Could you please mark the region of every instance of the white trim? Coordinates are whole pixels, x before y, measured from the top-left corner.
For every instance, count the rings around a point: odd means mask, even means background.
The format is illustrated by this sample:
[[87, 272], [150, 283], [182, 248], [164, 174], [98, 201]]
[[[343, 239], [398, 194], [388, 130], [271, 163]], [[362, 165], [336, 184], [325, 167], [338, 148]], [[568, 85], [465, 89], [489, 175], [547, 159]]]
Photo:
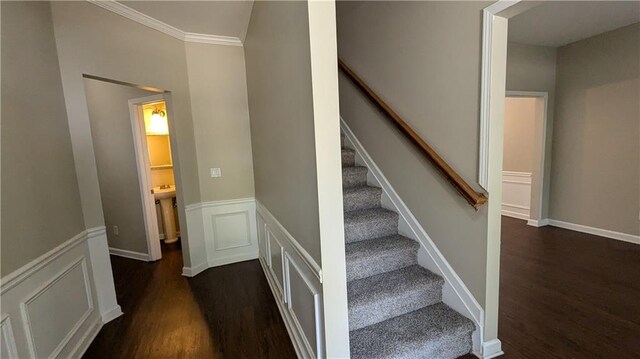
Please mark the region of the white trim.
[[548, 224], [553, 226], [575, 231], [585, 233], [617, 240], [635, 244], [640, 244], [640, 236], [624, 233], [593, 227], [557, 220], [549, 219]]
[[12, 325], [11, 320], [7, 314], [3, 314], [2, 319], [0, 322], [0, 333], [2, 336], [1, 340], [5, 342], [6, 346], [6, 350], [10, 358], [19, 358], [16, 345], [15, 338]]
[[260, 215], [270, 223], [274, 224], [280, 232], [281, 232], [285, 235], [287, 240], [295, 250], [319, 281], [322, 284], [322, 270], [319, 265], [311, 256], [297, 241], [275, 217], [256, 199], [256, 209], [259, 215]]
[[[503, 203], [502, 206], [501, 214], [504, 216], [525, 220], [529, 221], [529, 215], [518, 212], [513, 210], [509, 210], [510, 207], [518, 208], [520, 206], [512, 205], [511, 205]], [[522, 209], [529, 210], [529, 208], [525, 207], [523, 208], [519, 208]]]
[[481, 83], [480, 120], [479, 157], [479, 167], [478, 182], [483, 189], [488, 190], [489, 152], [489, 138], [491, 106], [491, 84], [492, 74], [491, 70], [492, 64], [492, 59], [493, 19], [495, 15], [512, 6], [522, 0], [501, 0], [491, 5], [483, 10], [482, 54]]
[[[294, 349], [298, 358], [309, 358], [313, 356], [313, 353], [309, 353], [303, 339], [303, 334], [298, 331], [285, 304], [280, 301], [276, 301], [280, 313], [290, 338], [291, 338]], [[277, 295], [275, 283], [278, 283], [271, 273], [267, 264], [266, 264], [261, 257], [259, 260], [268, 282], [274, 298], [278, 298]]]
[[70, 352], [68, 356], [70, 358], [78, 358], [82, 357], [99, 332], [102, 327], [106, 322], [103, 319], [101, 322], [100, 318], [95, 318], [91, 323], [87, 329], [78, 341], [78, 342]]
[[[162, 254], [159, 234], [157, 212], [155, 202], [155, 198], [151, 195], [152, 189], [151, 164], [150, 163], [142, 105], [150, 103], [166, 100], [163, 94], [158, 94], [150, 96], [128, 100], [134, 144], [134, 149], [137, 167], [137, 172], [142, 204], [145, 229], [148, 252], [147, 261], [154, 261], [162, 258]], [[139, 259], [132, 257], [126, 257], [128, 258]]]
[[207, 262], [209, 268], [219, 266], [240, 262], [245, 261], [257, 259], [258, 257], [257, 253], [247, 253], [234, 256], [230, 256], [217, 259], [211, 259]]
[[194, 267], [190, 267], [184, 266], [182, 270], [182, 275], [188, 277], [193, 277], [197, 275], [205, 270], [209, 268], [208, 263], [202, 263]]
[[[256, 209], [258, 218], [265, 235], [258, 237], [260, 241], [264, 241], [264, 253], [260, 256], [259, 260], [269, 284], [294, 347], [299, 358], [321, 358], [326, 357], [325, 347], [322, 285], [320, 281], [321, 273], [314, 266], [315, 260], [304, 257], [309, 255], [304, 249], [298, 248], [299, 244], [282, 226], [268, 209], [256, 200]], [[299, 298], [293, 298], [290, 279], [292, 271], [296, 272], [303, 282], [308, 294], [313, 298], [313, 312], [296, 313], [293, 305]], [[280, 283], [274, 271], [277, 263], [272, 263], [271, 255], [272, 251], [271, 240], [280, 247], [281, 259], [279, 264], [282, 268], [282, 283]], [[310, 343], [310, 339], [302, 328], [299, 317], [305, 316], [309, 319], [312, 315], [315, 322], [313, 336], [316, 343], [315, 347]]]
[[291, 295], [290, 278], [290, 267], [292, 265], [304, 282], [307, 290], [314, 300], [314, 309], [316, 346], [315, 350], [311, 346], [306, 336], [302, 334], [302, 340], [308, 353], [314, 354], [311, 357], [315, 358], [317, 353], [317, 357], [321, 358], [323, 345], [322, 342], [322, 333], [320, 303], [320, 295], [315, 289], [313, 284], [303, 273], [298, 265], [288, 252], [285, 252], [283, 259], [284, 263], [285, 273], [284, 281], [286, 285], [286, 298], [288, 298], [286, 305], [291, 314], [292, 320], [298, 332], [303, 333], [302, 326], [293, 309], [293, 299]]
[[39, 358], [35, 345], [35, 338], [33, 337], [32, 330], [31, 320], [29, 312], [29, 305], [45, 293], [49, 289], [76, 268], [81, 267], [84, 281], [85, 291], [85, 299], [87, 300], [88, 308], [80, 317], [70, 330], [62, 339], [49, 355], [49, 357], [57, 357], [60, 353], [67, 345], [71, 339], [94, 311], [94, 303], [91, 291], [91, 285], [85, 256], [81, 256], [65, 267], [46, 282], [40, 286], [32, 293], [26, 296], [20, 304], [20, 309], [25, 329], [28, 348], [32, 357]]
[[247, 198], [242, 198], [236, 199], [215, 201], [205, 202], [196, 203], [185, 206], [185, 212], [189, 212], [206, 208], [212, 208], [225, 206], [239, 204], [245, 204], [252, 203], [256, 200], [252, 196]]
[[46, 253], [37, 258], [11, 273], [1, 278], [0, 294], [4, 294], [8, 290], [14, 287], [24, 281], [34, 273], [48, 264], [77, 245], [84, 242], [88, 239], [87, 231], [85, 230]]
[[146, 253], [137, 252], [133, 251], [109, 247], [109, 254], [112, 255], [131, 259], [145, 261], [145, 262], [149, 262], [149, 255]]
[[345, 135], [345, 141], [350, 143], [371, 173], [396, 211], [400, 216], [401, 225], [405, 224], [409, 233], [402, 234], [417, 240], [428, 255], [428, 269], [434, 271], [445, 279], [445, 288], [443, 288], [443, 302], [459, 311], [463, 311], [463, 315], [473, 320], [479, 330], [475, 331], [474, 346], [474, 351], [479, 351], [484, 325], [484, 310], [436, 246], [430, 237], [423, 228], [394, 189], [343, 119], [341, 117], [341, 127]]
[[527, 221], [527, 225], [535, 227], [541, 227], [545, 226], [549, 224], [549, 219], [544, 218], [546, 219], [536, 220], [530, 219]]
[[[199, 231], [189, 229], [191, 245], [196, 239], [202, 248], [195, 250], [199, 255], [200, 260], [193, 262], [194, 256], [190, 256], [192, 260], [191, 266], [183, 266], [182, 275], [188, 277], [192, 277], [209, 268], [258, 258], [258, 252], [257, 227], [255, 215], [255, 198], [241, 198], [237, 199], [194, 203], [184, 207], [188, 218], [187, 225], [198, 226]], [[243, 214], [246, 226], [245, 230], [248, 237], [246, 243], [238, 243], [221, 247], [216, 241], [219, 234], [215, 224], [212, 219], [225, 216]], [[190, 252], [194, 250], [190, 245]]]
[[237, 37], [186, 32], [179, 29], [154, 18], [114, 0], [86, 0], [90, 3], [117, 14], [143, 25], [185, 42], [213, 44], [218, 45], [239, 46], [243, 46], [242, 41]]
[[[72, 280], [73, 285], [82, 285], [87, 307], [78, 308], [77, 319], [52, 350], [50, 356], [79, 357], [84, 353], [103, 324], [121, 315], [121, 307], [117, 305], [109, 261], [105, 227], [95, 227], [83, 231], [20, 268], [2, 278], [1, 299], [3, 305], [2, 330], [3, 339], [7, 342], [8, 350], [16, 355], [11, 357], [26, 356], [38, 357], [35, 339], [31, 334], [40, 324], [41, 317], [30, 317], [30, 304], [37, 300], [49, 300], [45, 293], [70, 275], [80, 270], [83, 278], [80, 282]], [[23, 329], [17, 338], [8, 332], [14, 324]]]
[[495, 358], [499, 356], [504, 354], [501, 347], [501, 341], [498, 339], [494, 339], [483, 343], [482, 348], [483, 346], [482, 357], [484, 359], [488, 359]]
[[103, 324], [105, 324], [123, 315], [124, 313], [122, 312], [121, 308], [118, 304], [117, 306], [101, 314], [101, 320]]

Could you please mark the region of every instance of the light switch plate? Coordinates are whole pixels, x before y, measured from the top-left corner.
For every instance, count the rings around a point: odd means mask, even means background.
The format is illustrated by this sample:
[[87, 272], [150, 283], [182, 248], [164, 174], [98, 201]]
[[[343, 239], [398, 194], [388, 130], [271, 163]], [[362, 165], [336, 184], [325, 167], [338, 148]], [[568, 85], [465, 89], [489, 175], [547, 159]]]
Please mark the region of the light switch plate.
[[221, 169], [219, 168], [210, 168], [210, 176], [213, 177], [221, 177]]

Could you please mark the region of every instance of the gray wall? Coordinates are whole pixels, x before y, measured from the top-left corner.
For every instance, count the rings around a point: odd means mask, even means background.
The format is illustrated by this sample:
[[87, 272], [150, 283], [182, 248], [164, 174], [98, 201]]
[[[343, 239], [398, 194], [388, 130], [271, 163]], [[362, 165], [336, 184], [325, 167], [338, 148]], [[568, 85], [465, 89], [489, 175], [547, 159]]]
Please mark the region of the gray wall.
[[[193, 43], [185, 43], [192, 113], [196, 144], [196, 151], [199, 166], [198, 171], [202, 201], [214, 201], [254, 197], [254, 185], [246, 76], [245, 69], [244, 52], [242, 47]], [[210, 167], [221, 167], [222, 177], [210, 178]]]
[[[549, 193], [551, 177], [552, 146], [556, 85], [556, 59], [557, 49], [553, 47], [538, 46], [509, 42], [507, 50], [507, 64], [506, 87], [507, 91], [521, 91], [548, 92], [547, 115], [547, 123], [546, 128], [542, 128], [542, 124], [537, 124], [533, 137], [540, 140], [546, 131], [544, 174], [543, 183], [539, 185], [540, 177], [541, 148], [542, 141], [538, 141], [534, 144], [533, 151], [532, 189], [542, 188], [543, 195], [542, 218], [548, 218], [549, 208]], [[540, 198], [536, 193], [532, 193], [531, 214], [537, 216]]]
[[534, 139], [536, 116], [536, 98], [507, 98], [505, 104], [504, 127], [504, 146], [503, 169], [505, 171], [526, 172], [531, 173], [533, 168]]
[[[144, 253], [148, 252], [142, 203], [140, 191], [132, 129], [128, 100], [153, 95], [153, 93], [135, 88], [96, 80], [85, 79], [84, 83], [91, 125], [91, 131], [100, 187], [100, 191], [109, 247]], [[119, 228], [119, 235], [115, 235], [112, 228], [116, 224]]]
[[256, 197], [281, 223], [315, 260], [320, 262], [320, 242], [313, 113], [308, 16], [306, 2], [255, 2], [244, 47], [245, 51]]
[[[476, 187], [478, 160], [481, 36], [481, 11], [490, 2], [338, 2], [337, 7], [339, 56], [351, 67], [435, 149], [467, 182]], [[487, 240], [487, 213], [486, 206], [476, 212], [456, 191], [362, 95], [347, 78], [340, 75], [340, 98], [341, 114], [395, 189], [481, 305], [485, 303]], [[445, 33], [448, 41], [442, 41]]]
[[553, 219], [636, 235], [640, 235], [640, 223], [638, 219], [640, 202], [640, 23], [639, 23], [558, 48], [556, 102], [553, 144], [550, 215]]
[[1, 151], [1, 203], [2, 221], [1, 232], [2, 242], [1, 269], [0, 273], [3, 277], [76, 235], [85, 229], [83, 220], [75, 168], [58, 64], [49, 3], [45, 2], [1, 2], [1, 32], [2, 62], [1, 100], [2, 116]]

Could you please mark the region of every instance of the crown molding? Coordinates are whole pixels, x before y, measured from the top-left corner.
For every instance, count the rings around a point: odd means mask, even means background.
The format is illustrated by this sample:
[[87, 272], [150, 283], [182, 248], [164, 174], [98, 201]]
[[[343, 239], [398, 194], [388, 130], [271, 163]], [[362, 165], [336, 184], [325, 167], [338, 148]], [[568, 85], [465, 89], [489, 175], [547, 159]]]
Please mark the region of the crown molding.
[[114, 0], [86, 0], [90, 3], [117, 14], [143, 25], [185, 42], [212, 44], [232, 46], [243, 46], [242, 41], [237, 37], [235, 37], [186, 32], [129, 7], [121, 3]]

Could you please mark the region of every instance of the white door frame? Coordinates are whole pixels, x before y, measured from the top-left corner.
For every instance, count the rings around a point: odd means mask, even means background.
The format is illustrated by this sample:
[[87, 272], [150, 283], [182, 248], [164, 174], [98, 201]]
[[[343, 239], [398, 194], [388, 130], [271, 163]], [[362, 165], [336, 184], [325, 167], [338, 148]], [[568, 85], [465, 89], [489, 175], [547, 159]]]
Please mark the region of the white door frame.
[[[537, 194], [538, 207], [535, 219], [530, 217], [527, 223], [530, 225], [538, 227], [543, 219], [544, 190], [550, 185], [545, 180], [546, 147], [547, 135], [548, 101], [548, 92], [534, 91], [506, 91], [506, 97], [517, 98], [534, 98], [543, 100], [543, 117], [541, 130], [541, 138], [534, 138], [534, 140], [539, 146], [540, 151], [538, 154], [540, 159], [537, 177], [535, 187], [532, 182], [532, 192]], [[540, 125], [536, 124], [536, 128]]]
[[492, 358], [503, 354], [501, 343], [498, 336], [501, 225], [502, 199], [502, 172], [504, 128], [504, 109], [506, 90], [506, 74], [508, 18], [535, 5], [535, 3], [518, 0], [500, 0], [483, 9], [482, 59], [481, 74], [479, 154], [478, 183], [490, 194], [487, 206], [487, 237], [485, 298], [484, 329], [481, 334], [482, 358]]
[[166, 101], [164, 94], [160, 94], [128, 100], [129, 104], [137, 168], [140, 190], [141, 195], [148, 251], [149, 261], [154, 261], [162, 258], [161, 246], [159, 235], [157, 214], [155, 206], [155, 200], [152, 194], [151, 175], [151, 169], [146, 137], [146, 133], [142, 107], [144, 104], [162, 101]]

